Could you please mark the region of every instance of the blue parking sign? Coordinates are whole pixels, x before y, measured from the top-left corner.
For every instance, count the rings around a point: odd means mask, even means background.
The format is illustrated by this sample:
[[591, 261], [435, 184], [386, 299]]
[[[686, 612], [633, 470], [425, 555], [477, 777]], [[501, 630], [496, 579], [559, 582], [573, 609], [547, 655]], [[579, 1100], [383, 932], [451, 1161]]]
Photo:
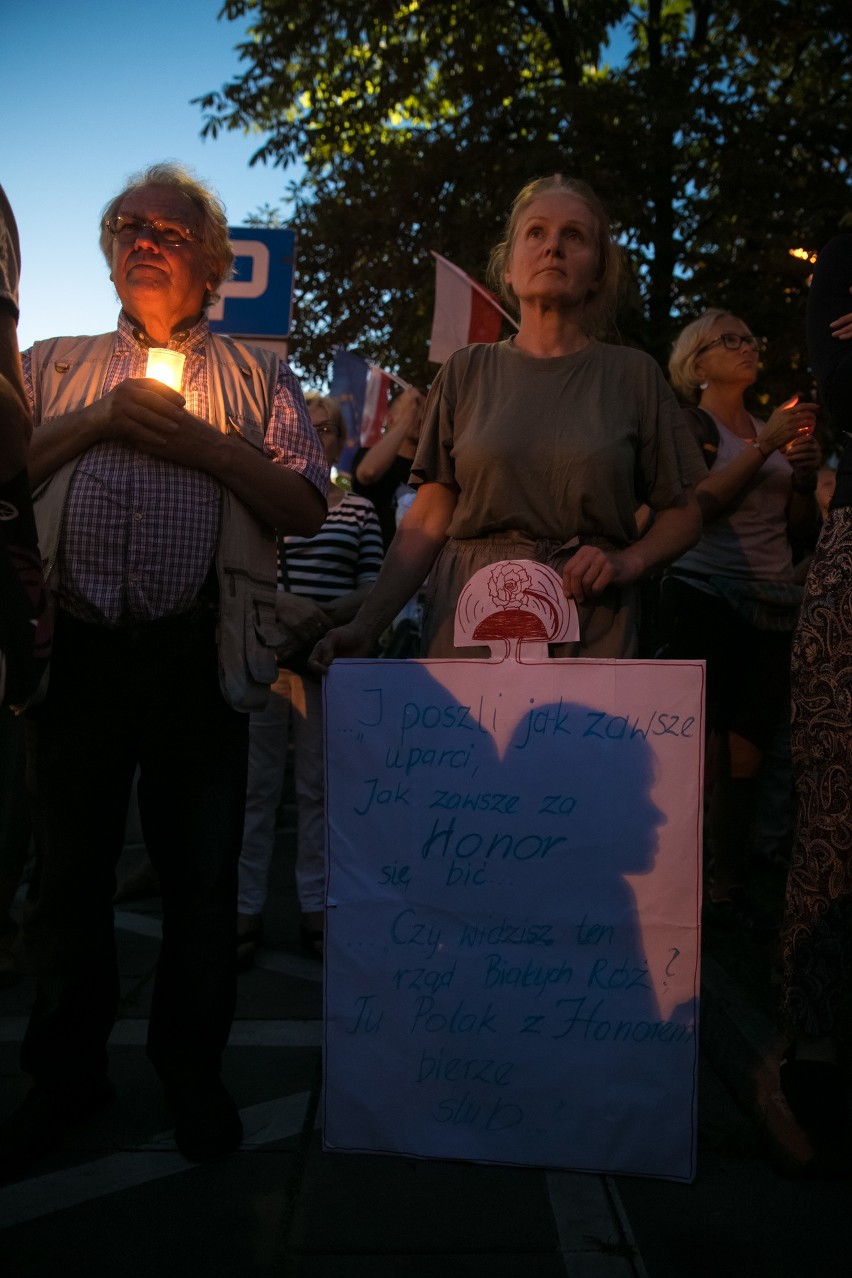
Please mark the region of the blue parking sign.
[[249, 227], [230, 227], [229, 236], [235, 255], [235, 276], [219, 287], [220, 300], [207, 311], [211, 329], [216, 332], [247, 338], [283, 339], [289, 336], [291, 326], [295, 267], [295, 232], [288, 229], [269, 229]]

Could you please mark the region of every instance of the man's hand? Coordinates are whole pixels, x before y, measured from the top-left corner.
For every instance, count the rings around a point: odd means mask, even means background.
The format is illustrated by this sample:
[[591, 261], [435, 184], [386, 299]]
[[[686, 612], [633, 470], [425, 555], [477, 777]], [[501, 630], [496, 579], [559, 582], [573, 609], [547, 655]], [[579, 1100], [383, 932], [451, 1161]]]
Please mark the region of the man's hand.
[[128, 378], [101, 399], [94, 402], [81, 412], [93, 425], [102, 439], [115, 439], [154, 454], [162, 454], [164, 448], [182, 427], [186, 418], [193, 419], [184, 411], [184, 397], [154, 379]]
[[276, 654], [279, 660], [284, 662], [310, 642], [315, 642], [327, 632], [331, 624], [329, 617], [317, 603], [306, 597], [279, 590], [276, 599], [276, 625], [281, 641], [276, 648]]
[[101, 439], [114, 439], [176, 464], [211, 471], [210, 451], [220, 442], [220, 434], [214, 426], [186, 410], [184, 397], [155, 379], [128, 378], [108, 394], [84, 409], [83, 413], [96, 423]]

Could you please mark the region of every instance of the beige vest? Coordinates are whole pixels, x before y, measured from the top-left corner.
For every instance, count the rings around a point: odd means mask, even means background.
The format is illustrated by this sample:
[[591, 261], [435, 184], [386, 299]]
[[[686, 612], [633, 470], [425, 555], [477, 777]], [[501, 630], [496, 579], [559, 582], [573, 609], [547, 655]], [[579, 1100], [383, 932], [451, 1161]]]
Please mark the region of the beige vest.
[[[262, 708], [278, 672], [275, 660], [276, 545], [273, 530], [263, 525], [229, 489], [223, 485], [220, 528], [216, 556], [219, 596], [218, 641], [220, 684], [225, 700], [236, 709], [246, 711]], [[206, 352], [212, 425], [224, 433], [236, 433], [261, 450], [271, 411], [279, 364], [277, 355], [210, 333]], [[35, 343], [31, 351], [35, 422], [42, 424], [80, 409], [100, 397], [116, 334], [110, 333], [92, 337], [59, 337]], [[59, 469], [34, 493], [34, 507], [46, 580], [55, 590], [57, 575], [57, 558], [63, 515], [78, 456]]]

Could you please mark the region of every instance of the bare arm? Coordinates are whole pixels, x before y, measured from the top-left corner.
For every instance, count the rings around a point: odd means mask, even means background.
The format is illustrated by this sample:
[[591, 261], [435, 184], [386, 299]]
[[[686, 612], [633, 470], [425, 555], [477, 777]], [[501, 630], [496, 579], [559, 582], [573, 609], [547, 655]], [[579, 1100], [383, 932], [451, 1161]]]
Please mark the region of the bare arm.
[[643, 536], [632, 545], [620, 551], [610, 552], [588, 545], [582, 546], [563, 569], [563, 586], [567, 597], [583, 602], [599, 595], [610, 585], [623, 586], [636, 581], [675, 560], [699, 540], [702, 526], [701, 514], [697, 500], [691, 490], [685, 490], [672, 506], [657, 512], [653, 522]]
[[325, 605], [325, 610], [333, 627], [339, 627], [349, 622], [355, 617], [376, 583], [371, 582], [363, 585]]
[[178, 431], [167, 436], [159, 454], [168, 460], [204, 471], [228, 488], [261, 520], [284, 534], [311, 537], [319, 531], [326, 517], [327, 509], [325, 498], [309, 480], [283, 465], [275, 463], [259, 449], [237, 436], [224, 434], [185, 411]]
[[408, 387], [394, 402], [391, 409], [391, 421], [383, 435], [366, 453], [356, 469], [355, 478], [359, 484], [366, 486], [376, 483], [389, 469], [407, 441], [410, 440], [409, 454], [413, 460], [417, 436], [425, 402], [422, 393], [413, 387]]
[[315, 647], [310, 666], [318, 673], [325, 673], [335, 657], [365, 656], [371, 653], [379, 636], [424, 581], [445, 541], [457, 500], [456, 492], [444, 484], [428, 483], [421, 486], [387, 553], [379, 576], [354, 620], [344, 627], [333, 630]]
[[801, 403], [791, 408], [777, 408], [756, 436], [756, 447], [744, 450], [725, 466], [714, 466], [706, 478], [697, 483], [696, 492], [704, 520], [710, 522], [721, 517], [734, 500], [739, 497], [746, 486], [755, 476], [771, 453], [791, 443], [799, 430], [815, 424], [814, 405]]

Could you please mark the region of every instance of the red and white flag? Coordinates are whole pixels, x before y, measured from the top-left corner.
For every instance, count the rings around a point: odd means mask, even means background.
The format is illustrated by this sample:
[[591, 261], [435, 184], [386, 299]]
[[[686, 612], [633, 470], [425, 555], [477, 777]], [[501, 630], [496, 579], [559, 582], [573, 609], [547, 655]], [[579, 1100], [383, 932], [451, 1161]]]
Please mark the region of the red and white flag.
[[352, 461], [359, 447], [370, 447], [379, 439], [387, 415], [390, 386], [392, 382], [407, 390], [408, 383], [396, 375], [368, 362], [361, 357], [342, 348], [336, 348], [329, 394], [339, 402], [347, 429], [347, 443], [337, 464], [338, 471], [349, 474]]
[[379, 367], [373, 364], [369, 365], [364, 393], [364, 401], [359, 433], [361, 447], [369, 447], [378, 441], [387, 416], [389, 395], [392, 377]]
[[503, 310], [495, 296], [454, 264], [433, 251], [436, 267], [435, 302], [428, 360], [441, 364], [455, 351], [474, 342], [493, 342], [498, 339], [503, 319], [507, 319], [517, 329], [517, 322]]

